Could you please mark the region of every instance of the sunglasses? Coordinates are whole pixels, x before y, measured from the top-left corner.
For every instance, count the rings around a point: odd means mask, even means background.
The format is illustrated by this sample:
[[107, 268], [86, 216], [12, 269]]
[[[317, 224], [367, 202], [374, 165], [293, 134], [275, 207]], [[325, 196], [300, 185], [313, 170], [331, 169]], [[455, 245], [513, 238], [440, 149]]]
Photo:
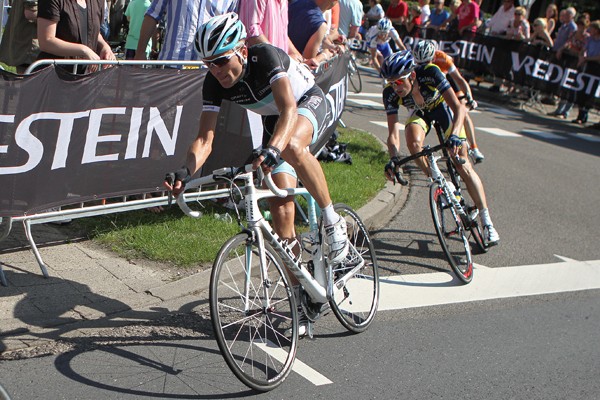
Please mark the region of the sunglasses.
[[236, 53], [234, 52], [227, 55], [223, 56], [215, 58], [216, 59], [208, 60], [204, 59], [202, 60], [208, 68], [209, 68], [214, 65], [218, 67], [222, 67], [226, 65], [229, 61]]
[[395, 86], [399, 86], [408, 81], [409, 79], [409, 75], [405, 75], [407, 76], [402, 77], [392, 80], [386, 80], [386, 83]]
[[525, 14], [521, 13], [514, 13], [515, 16], [522, 16]]

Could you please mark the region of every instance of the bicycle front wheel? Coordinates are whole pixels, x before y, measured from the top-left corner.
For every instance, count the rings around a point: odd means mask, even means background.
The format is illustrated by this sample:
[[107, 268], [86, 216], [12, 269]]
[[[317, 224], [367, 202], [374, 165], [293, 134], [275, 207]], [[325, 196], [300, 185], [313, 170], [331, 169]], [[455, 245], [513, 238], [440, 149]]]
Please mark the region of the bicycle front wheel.
[[263, 268], [267, 275], [262, 276], [258, 244], [246, 234], [240, 234], [230, 239], [221, 249], [214, 263], [210, 283], [210, 299], [211, 317], [216, 338], [223, 357], [234, 374], [247, 386], [258, 391], [268, 391], [280, 385], [290, 372], [294, 361], [297, 347], [298, 331], [296, 303], [282, 262], [270, 245], [265, 242], [265, 252], [266, 264]]
[[[350, 331], [357, 333], [366, 330], [373, 320], [377, 311], [379, 296], [379, 283], [378, 266], [375, 251], [368, 232], [359, 217], [349, 206], [339, 203], [334, 206], [335, 211], [346, 220], [350, 248], [347, 256], [342, 262], [333, 266], [334, 290], [334, 296], [330, 303], [333, 312], [343, 326]], [[344, 278], [347, 273], [359, 267], [362, 261], [362, 265], [353, 276], [344, 283]]]
[[350, 83], [355, 93], [360, 93], [362, 90], [362, 81], [358, 67], [354, 58], [350, 58], [349, 63], [349, 68], [348, 75]]
[[450, 202], [446, 197], [442, 188], [438, 184], [434, 183], [430, 186], [430, 207], [436, 232], [445, 255], [453, 271], [460, 280], [465, 283], [471, 282], [473, 275], [473, 264], [471, 252], [466, 230], [461, 220], [454, 210]]

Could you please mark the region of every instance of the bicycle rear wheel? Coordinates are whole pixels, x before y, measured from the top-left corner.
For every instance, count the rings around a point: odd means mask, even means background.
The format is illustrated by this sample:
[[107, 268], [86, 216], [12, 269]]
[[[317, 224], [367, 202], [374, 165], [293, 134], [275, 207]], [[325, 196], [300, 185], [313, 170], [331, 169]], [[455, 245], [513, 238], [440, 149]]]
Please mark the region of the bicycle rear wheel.
[[454, 210], [450, 202], [446, 197], [443, 190], [437, 183], [433, 183], [430, 187], [430, 207], [435, 228], [438, 237], [442, 248], [451, 267], [456, 276], [464, 283], [470, 283], [473, 277], [473, 264], [470, 246], [468, 241], [466, 228], [461, 220]]
[[348, 68], [349, 66], [348, 74], [349, 80], [352, 87], [355, 93], [360, 93], [362, 90], [362, 81], [358, 67], [354, 58], [350, 58]]
[[268, 391], [280, 385], [290, 372], [295, 358], [298, 336], [297, 314], [296, 303], [282, 262], [270, 245], [265, 242], [265, 252], [267, 276], [262, 276], [261, 271], [258, 245], [246, 234], [239, 234], [226, 242], [218, 254], [213, 266], [210, 287], [210, 304], [213, 329], [221, 352], [226, 362], [234, 374], [247, 386], [258, 391]]
[[[368, 232], [359, 217], [349, 206], [339, 203], [334, 206], [335, 211], [346, 220], [350, 248], [347, 256], [342, 262], [333, 266], [334, 290], [334, 296], [330, 303], [333, 312], [343, 326], [350, 331], [357, 333], [366, 330], [373, 320], [377, 311], [379, 296], [379, 283], [378, 266], [375, 251]], [[342, 280], [346, 274], [359, 266], [362, 258], [364, 262], [362, 267], [349, 279], [344, 284]], [[336, 290], [340, 284], [340, 290]]]

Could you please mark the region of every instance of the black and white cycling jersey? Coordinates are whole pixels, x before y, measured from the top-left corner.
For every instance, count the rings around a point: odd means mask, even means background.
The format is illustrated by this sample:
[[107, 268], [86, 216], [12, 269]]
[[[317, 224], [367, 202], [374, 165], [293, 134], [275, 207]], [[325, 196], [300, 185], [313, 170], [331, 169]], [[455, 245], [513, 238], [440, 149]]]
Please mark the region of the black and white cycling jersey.
[[296, 101], [300, 100], [305, 93], [315, 86], [315, 80], [311, 71], [304, 65], [298, 63], [290, 58], [284, 51], [269, 44], [261, 43], [248, 48], [247, 64], [242, 79], [228, 89], [223, 88], [212, 74], [207, 74], [203, 87], [203, 111], [211, 111], [218, 112], [223, 100], [228, 100], [236, 103], [263, 116], [280, 115], [271, 89], [271, 84], [280, 78], [287, 77], [291, 84], [293, 93]]

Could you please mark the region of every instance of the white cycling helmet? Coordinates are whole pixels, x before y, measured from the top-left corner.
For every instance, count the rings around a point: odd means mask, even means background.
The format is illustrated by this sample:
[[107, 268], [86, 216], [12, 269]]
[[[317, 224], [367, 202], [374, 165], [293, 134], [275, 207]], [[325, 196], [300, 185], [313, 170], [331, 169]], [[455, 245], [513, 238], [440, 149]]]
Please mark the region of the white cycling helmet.
[[377, 24], [378, 30], [381, 32], [387, 32], [391, 30], [393, 26], [392, 25], [391, 21], [387, 18], [383, 18], [379, 20]]
[[247, 35], [246, 30], [244, 26], [235, 13], [229, 13], [217, 16], [210, 19], [199, 28], [195, 36], [195, 48], [197, 52], [202, 59], [222, 54], [235, 48], [239, 42], [245, 39]]
[[434, 41], [428, 40], [422, 40], [418, 42], [413, 51], [413, 55], [414, 59], [417, 64], [425, 64], [429, 63], [433, 60], [437, 47]]

